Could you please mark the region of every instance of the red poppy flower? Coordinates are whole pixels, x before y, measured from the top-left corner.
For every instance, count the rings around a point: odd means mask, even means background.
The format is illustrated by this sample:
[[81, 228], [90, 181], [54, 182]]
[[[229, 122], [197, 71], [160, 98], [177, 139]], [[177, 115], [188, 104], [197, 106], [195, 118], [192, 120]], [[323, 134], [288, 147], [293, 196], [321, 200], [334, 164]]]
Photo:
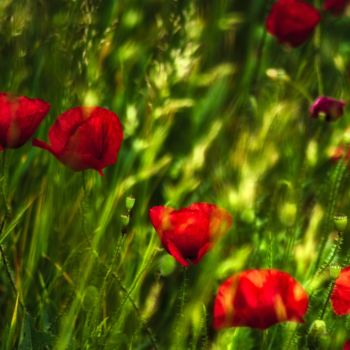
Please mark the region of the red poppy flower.
[[67, 166], [76, 171], [88, 169], [95, 169], [102, 175], [102, 169], [115, 163], [123, 138], [122, 126], [116, 114], [104, 108], [98, 107], [75, 107], [61, 114], [49, 131], [49, 136], [50, 144], [45, 143], [37, 139], [33, 140], [33, 145], [44, 149], [50, 152], [60, 161]]
[[345, 342], [344, 345], [343, 350], [350, 350], [350, 340], [349, 340]]
[[213, 325], [215, 329], [239, 326], [244, 326], [261, 329], [265, 329], [277, 323], [286, 321], [303, 322], [303, 318], [308, 306], [308, 297], [302, 286], [293, 278], [288, 273], [273, 269], [262, 269], [258, 270], [248, 270], [234, 275], [228, 279], [220, 286], [215, 300]]
[[334, 15], [336, 16], [340, 15], [344, 12], [346, 8], [349, 4], [350, 3], [349, 0], [325, 0], [323, 6], [325, 10], [330, 12]]
[[311, 35], [314, 29], [320, 21], [320, 15], [317, 9], [315, 9], [312, 5], [300, 0], [277, 0], [273, 5], [266, 21], [266, 27], [268, 32], [277, 38], [280, 43], [291, 45], [293, 47], [301, 46]]
[[232, 219], [229, 213], [225, 210], [213, 204], [205, 203], [192, 203], [189, 207], [177, 210], [169, 207], [161, 206], [152, 207], [149, 212], [151, 221], [160, 238], [162, 243], [165, 248], [178, 262], [184, 266], [189, 266], [189, 261], [196, 265], [212, 246], [215, 240], [227, 231], [230, 227], [232, 223]]
[[314, 102], [310, 108], [310, 114], [312, 118], [317, 118], [320, 114], [324, 114], [326, 118], [326, 121], [334, 121], [340, 118], [343, 114], [344, 113], [345, 101], [335, 99], [330, 97], [320, 96]]
[[39, 99], [32, 99], [24, 96], [14, 97], [6, 93], [0, 93], [0, 152], [5, 148], [17, 148], [21, 146], [32, 136], [43, 119], [47, 114], [50, 108], [49, 104]]
[[336, 280], [331, 296], [331, 301], [334, 312], [338, 315], [343, 315], [350, 314], [350, 265], [342, 270], [340, 274]]

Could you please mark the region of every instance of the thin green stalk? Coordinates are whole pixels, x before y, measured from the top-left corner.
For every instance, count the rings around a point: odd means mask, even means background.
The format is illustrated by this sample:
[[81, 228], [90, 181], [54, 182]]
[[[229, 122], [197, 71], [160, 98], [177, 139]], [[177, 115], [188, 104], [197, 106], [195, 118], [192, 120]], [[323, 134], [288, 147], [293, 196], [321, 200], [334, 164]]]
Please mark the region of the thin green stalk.
[[[320, 96], [324, 94], [324, 90], [322, 77], [321, 66], [321, 23], [319, 23], [315, 31], [314, 40], [315, 56], [314, 54], [315, 66], [316, 73], [318, 88], [318, 95]], [[320, 1], [316, 0], [316, 6], [320, 8]]]
[[337, 166], [334, 173], [333, 180], [331, 183], [331, 191], [330, 198], [326, 214], [326, 217], [323, 231], [322, 233], [320, 245], [318, 251], [317, 259], [313, 269], [312, 268], [312, 273], [318, 270], [319, 266], [321, 262], [331, 226], [332, 218], [334, 214], [334, 210], [337, 196], [339, 191], [344, 172], [346, 168], [346, 164], [344, 160], [340, 160], [340, 162]]
[[330, 284], [328, 288], [327, 295], [327, 296], [323, 305], [322, 310], [320, 314], [320, 315], [319, 319], [322, 320], [324, 318], [330, 298], [332, 292], [335, 284], [335, 280], [333, 280]]
[[[146, 321], [143, 319], [141, 310], [139, 308], [127, 289], [124, 285], [123, 282], [117, 273], [112, 271], [111, 274], [117, 283], [119, 287], [132, 306], [137, 315], [139, 321], [142, 327], [146, 332], [152, 344], [154, 349], [159, 349], [159, 347], [156, 340], [152, 330], [151, 329], [148, 325]], [[105, 264], [99, 255], [96, 256], [98, 262], [108, 271], [110, 267]]]
[[183, 273], [182, 284], [181, 289], [179, 295], [179, 311], [175, 332], [176, 335], [174, 345], [174, 349], [179, 349], [183, 347], [183, 340], [184, 335], [181, 331], [181, 326], [183, 326], [183, 322], [185, 317], [184, 311], [187, 297], [188, 273], [188, 269], [187, 267], [183, 267]]
[[[6, 155], [8, 154], [4, 150], [2, 155], [1, 170], [1, 182], [0, 189], [3, 202], [3, 205], [5, 213], [0, 229], [0, 234], [1, 234], [7, 220], [9, 220], [11, 213], [11, 211], [7, 201], [7, 176], [8, 170], [7, 159]], [[26, 312], [27, 310], [20, 294], [17, 289], [13, 275], [12, 269], [8, 260], [6, 256], [4, 246], [0, 243], [0, 253], [2, 261], [4, 266], [5, 272], [9, 281], [14, 295], [17, 300], [17, 297], [22, 309]]]
[[[251, 87], [251, 91], [255, 92], [257, 86], [261, 68], [261, 66], [263, 58], [264, 51], [266, 44], [267, 32], [264, 28], [259, 41], [257, 50], [256, 55], [256, 62], [254, 70], [252, 74]], [[266, 6], [264, 9], [264, 21], [265, 21], [269, 12], [271, 5], [274, 2], [271, 0], [267, 2]]]

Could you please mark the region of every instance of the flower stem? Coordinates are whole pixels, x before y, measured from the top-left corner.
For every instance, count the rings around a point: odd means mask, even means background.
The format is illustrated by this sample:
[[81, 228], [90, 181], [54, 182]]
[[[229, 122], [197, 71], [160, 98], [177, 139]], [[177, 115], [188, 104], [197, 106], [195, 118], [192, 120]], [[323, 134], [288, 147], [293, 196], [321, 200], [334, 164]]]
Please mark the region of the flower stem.
[[[317, 79], [318, 87], [318, 94], [319, 96], [323, 95], [324, 91], [322, 76], [321, 69], [321, 23], [319, 23], [315, 31], [314, 41], [315, 55], [314, 57], [315, 61], [315, 66]], [[316, 0], [316, 6], [320, 8], [320, 1]]]
[[181, 327], [183, 327], [183, 323], [184, 317], [185, 316], [184, 312], [187, 296], [188, 273], [188, 269], [187, 267], [183, 267], [182, 287], [181, 288], [179, 295], [179, 312], [175, 329], [176, 339], [174, 343], [173, 349], [187, 348], [184, 346], [183, 341], [186, 336], [185, 334], [181, 332]]
[[327, 296], [323, 305], [322, 311], [321, 311], [319, 319], [322, 320], [326, 312], [327, 308], [330, 298], [332, 292], [334, 287], [335, 281], [334, 279], [330, 284], [327, 292]]

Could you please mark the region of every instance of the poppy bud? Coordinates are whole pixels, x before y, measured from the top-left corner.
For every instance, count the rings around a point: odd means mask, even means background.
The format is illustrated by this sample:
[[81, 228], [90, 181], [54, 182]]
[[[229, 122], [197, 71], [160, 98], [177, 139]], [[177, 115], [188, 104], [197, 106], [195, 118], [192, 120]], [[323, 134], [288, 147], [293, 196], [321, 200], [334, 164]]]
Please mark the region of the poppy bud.
[[212, 246], [215, 241], [229, 229], [232, 223], [232, 219], [229, 213], [225, 210], [213, 204], [205, 203], [194, 203], [187, 207], [177, 210], [169, 207], [161, 206], [152, 207], [149, 212], [150, 218], [153, 225], [160, 238], [163, 245], [168, 252], [183, 266], [189, 266], [189, 261], [196, 265]]
[[329, 343], [330, 343], [330, 339], [326, 329], [326, 323], [322, 320], [315, 320], [311, 325], [311, 326], [309, 330], [307, 338], [308, 346], [310, 350], [317, 350], [328, 349]]
[[128, 211], [131, 211], [134, 206], [135, 202], [135, 198], [130, 196], [128, 196], [125, 201], [125, 204]]
[[123, 227], [124, 227], [128, 226], [130, 220], [129, 216], [122, 214], [121, 216], [120, 214], [121, 223]]
[[345, 145], [350, 146], [350, 130], [346, 130], [343, 136], [343, 141]]
[[266, 21], [266, 27], [268, 32], [277, 38], [280, 43], [286, 44], [295, 47], [299, 46], [305, 42], [311, 35], [314, 29], [320, 21], [320, 15], [317, 9], [308, 3], [301, 0], [277, 0], [273, 5]]
[[334, 279], [335, 279], [339, 277], [341, 271], [341, 267], [338, 265], [332, 265], [329, 267], [330, 277]]
[[288, 227], [293, 226], [293, 225], [295, 222], [297, 211], [297, 207], [295, 203], [291, 202], [286, 202], [280, 207], [279, 214], [280, 219], [281, 223]]
[[34, 133], [43, 119], [47, 114], [49, 112], [50, 106], [47, 102], [39, 99], [33, 99], [23, 96], [17, 97], [13, 97], [6, 93], [0, 93], [0, 151], [6, 148], [17, 148], [23, 145]]
[[57, 159], [70, 168], [75, 171], [79, 171], [87, 169], [95, 169], [103, 176], [102, 169], [109, 165], [114, 164], [117, 160], [117, 156], [122, 142], [123, 136], [122, 127], [117, 115], [107, 109], [99, 107], [75, 107], [61, 114], [49, 131], [49, 135], [50, 145], [38, 139], [33, 139], [33, 145], [48, 151], [52, 153]]
[[338, 100], [330, 97], [320, 96], [314, 102], [310, 108], [310, 114], [312, 118], [319, 118], [323, 116], [325, 120], [329, 122], [334, 121], [338, 119], [342, 116], [344, 112], [345, 102], [341, 100]]
[[335, 229], [340, 232], [344, 232], [347, 226], [347, 222], [348, 220], [346, 215], [335, 215], [333, 218]]
[[160, 272], [162, 276], [167, 276], [171, 274], [174, 270], [176, 266], [176, 262], [175, 261], [171, 256], [167, 255], [163, 255], [160, 259], [159, 264]]

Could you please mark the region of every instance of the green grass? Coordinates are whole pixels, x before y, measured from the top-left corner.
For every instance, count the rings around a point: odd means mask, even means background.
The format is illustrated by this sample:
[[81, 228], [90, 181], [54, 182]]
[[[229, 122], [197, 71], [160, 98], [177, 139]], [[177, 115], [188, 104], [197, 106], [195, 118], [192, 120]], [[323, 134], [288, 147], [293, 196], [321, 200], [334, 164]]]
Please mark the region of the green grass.
[[[75, 105], [90, 104], [108, 107], [120, 116], [125, 136], [117, 164], [106, 169], [104, 178], [92, 171], [73, 173], [49, 154], [30, 145], [4, 152], [1, 181], [5, 182], [1, 215], [7, 218], [0, 239], [8, 263], [0, 262], [0, 343], [2, 349], [150, 349], [156, 346], [160, 349], [307, 349], [307, 334], [313, 321], [319, 319], [331, 282], [327, 262], [336, 246], [332, 215], [349, 212], [349, 168], [344, 164], [329, 161], [329, 151], [341, 141], [349, 120], [349, 114], [332, 124], [311, 120], [308, 114], [309, 103], [323, 90], [325, 95], [347, 99], [350, 92], [350, 45], [348, 36], [349, 18], [325, 16], [315, 37], [298, 49], [287, 50], [264, 32], [264, 19], [268, 8], [267, 1], [214, 1], [64, 0], [58, 1], [2, 0], [0, 4], [0, 90], [44, 99], [52, 104], [51, 110], [35, 135], [46, 140], [48, 130], [60, 113]], [[301, 282], [311, 297], [305, 324], [281, 324], [262, 332], [245, 328], [233, 328], [216, 332], [211, 327], [213, 302], [218, 284], [235, 272], [260, 267], [274, 267], [288, 272]], [[148, 217], [148, 209], [154, 205], [184, 206], [196, 201], [212, 202], [227, 209], [234, 217], [233, 227], [198, 265], [189, 267], [184, 290], [183, 269], [164, 251]], [[350, 317], [335, 317], [328, 303], [324, 316], [331, 344], [328, 349], [340, 349], [350, 334]], [[346, 230], [342, 247], [331, 262], [345, 266], [350, 263], [350, 241]], [[128, 214], [125, 202], [129, 195], [136, 199], [127, 228], [123, 227], [121, 216]], [[11, 212], [6, 216], [5, 203]]]

